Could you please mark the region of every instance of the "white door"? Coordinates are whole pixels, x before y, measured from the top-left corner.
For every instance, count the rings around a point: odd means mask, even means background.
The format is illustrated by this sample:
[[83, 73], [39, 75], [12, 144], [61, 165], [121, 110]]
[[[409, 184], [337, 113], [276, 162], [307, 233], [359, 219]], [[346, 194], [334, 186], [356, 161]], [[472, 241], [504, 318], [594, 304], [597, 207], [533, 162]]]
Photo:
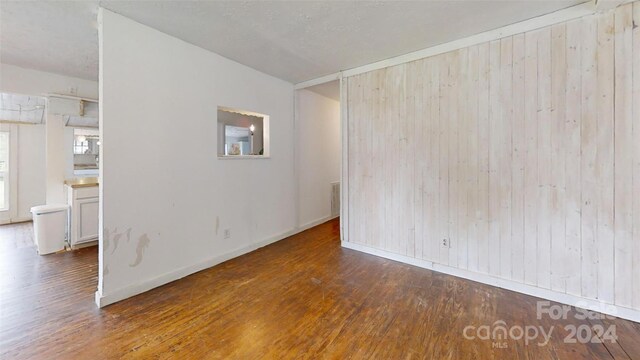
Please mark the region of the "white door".
[[0, 124], [0, 224], [11, 222], [12, 219], [17, 217], [17, 134], [18, 128], [16, 125]]

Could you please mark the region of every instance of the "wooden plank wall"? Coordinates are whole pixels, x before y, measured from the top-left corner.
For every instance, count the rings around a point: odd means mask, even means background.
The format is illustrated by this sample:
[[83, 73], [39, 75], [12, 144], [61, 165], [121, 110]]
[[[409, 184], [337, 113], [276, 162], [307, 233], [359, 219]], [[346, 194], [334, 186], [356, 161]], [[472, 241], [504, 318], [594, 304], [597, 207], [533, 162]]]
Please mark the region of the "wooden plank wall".
[[640, 309], [640, 105], [640, 3], [635, 2], [608, 12], [465, 48], [440, 55], [343, 79], [345, 95], [348, 138], [347, 156], [348, 200], [347, 241], [415, 258], [626, 307]]

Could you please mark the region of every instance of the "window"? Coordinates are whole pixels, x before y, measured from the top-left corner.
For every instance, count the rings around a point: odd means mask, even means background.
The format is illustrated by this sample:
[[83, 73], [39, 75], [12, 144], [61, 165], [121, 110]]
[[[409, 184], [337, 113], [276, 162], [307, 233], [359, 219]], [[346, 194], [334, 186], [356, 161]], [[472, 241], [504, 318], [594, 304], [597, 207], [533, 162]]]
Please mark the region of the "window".
[[89, 150], [88, 142], [85, 137], [75, 137], [74, 140], [74, 154], [85, 154], [85, 152]]
[[218, 156], [222, 158], [257, 158], [269, 156], [269, 139], [268, 134], [269, 116], [253, 112], [223, 107], [218, 107], [217, 115], [218, 127]]
[[5, 211], [9, 209], [9, 178], [9, 160], [10, 138], [10, 133], [7, 131], [0, 131], [0, 211]]

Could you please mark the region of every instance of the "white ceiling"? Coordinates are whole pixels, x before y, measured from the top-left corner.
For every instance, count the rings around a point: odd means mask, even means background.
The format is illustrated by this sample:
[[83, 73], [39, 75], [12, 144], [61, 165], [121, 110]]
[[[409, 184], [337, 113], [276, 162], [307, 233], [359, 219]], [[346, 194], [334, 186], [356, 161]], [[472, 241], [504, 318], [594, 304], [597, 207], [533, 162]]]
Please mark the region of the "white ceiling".
[[97, 7], [101, 6], [194, 44], [256, 69], [293, 83], [299, 82], [421, 49], [551, 12], [580, 3], [585, 0], [482, 1], [478, 0], [420, 1], [387, 1], [369, 2], [347, 1], [83, 1], [0, 1], [0, 62], [93, 80], [97, 79], [98, 52], [96, 22]]
[[98, 7], [96, 2], [70, 1], [8, 1], [0, 0], [0, 62], [9, 64], [92, 80], [97, 80], [98, 65], [97, 12]]

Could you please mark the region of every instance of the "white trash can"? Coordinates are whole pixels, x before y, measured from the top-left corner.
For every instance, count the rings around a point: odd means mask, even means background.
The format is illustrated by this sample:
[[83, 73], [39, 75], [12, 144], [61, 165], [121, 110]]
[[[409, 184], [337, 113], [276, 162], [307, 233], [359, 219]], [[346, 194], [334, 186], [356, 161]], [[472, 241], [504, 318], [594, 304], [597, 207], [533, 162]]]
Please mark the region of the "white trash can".
[[33, 218], [35, 241], [39, 255], [43, 255], [53, 253], [64, 249], [65, 245], [68, 214], [68, 205], [62, 204], [54, 204], [52, 205], [44, 205], [32, 207], [31, 211]]

